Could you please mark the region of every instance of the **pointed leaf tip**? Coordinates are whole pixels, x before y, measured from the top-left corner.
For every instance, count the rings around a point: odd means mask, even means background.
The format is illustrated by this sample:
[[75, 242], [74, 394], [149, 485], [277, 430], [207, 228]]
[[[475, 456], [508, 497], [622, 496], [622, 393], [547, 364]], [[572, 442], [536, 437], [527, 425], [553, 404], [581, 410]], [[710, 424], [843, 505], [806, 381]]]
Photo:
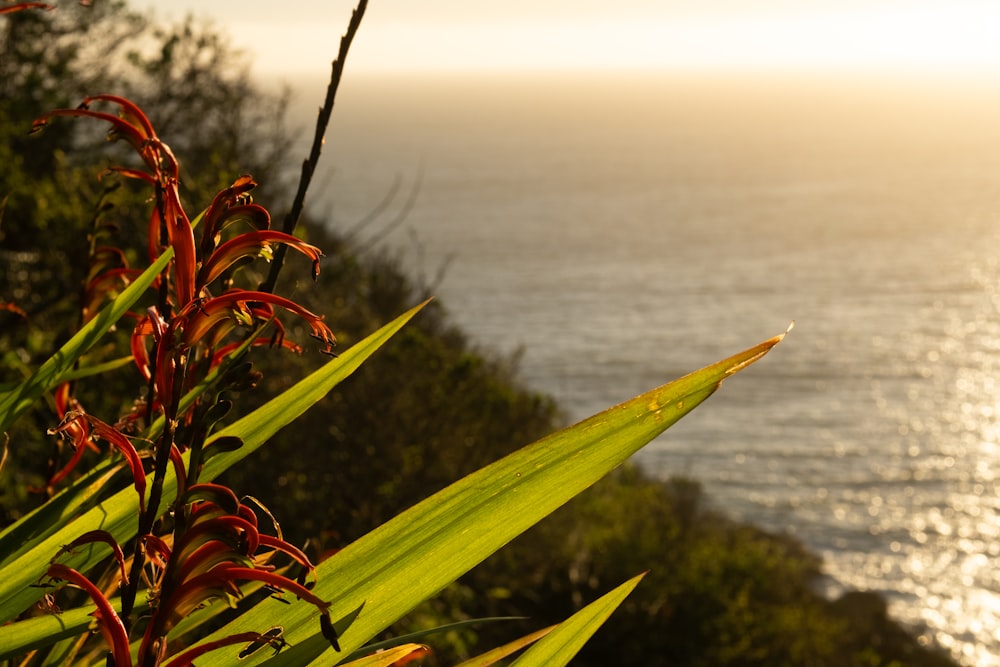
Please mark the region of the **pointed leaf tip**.
[[631, 592], [645, 575], [644, 573], [629, 580], [578, 611], [533, 645], [513, 663], [511, 667], [561, 667], [570, 663], [582, 646], [603, 624]]
[[786, 329], [786, 331], [758, 344], [750, 348], [742, 353], [730, 358], [736, 362], [725, 370], [725, 378], [743, 370], [757, 361], [767, 354], [772, 348], [782, 341], [789, 331], [793, 328], [794, 322]]

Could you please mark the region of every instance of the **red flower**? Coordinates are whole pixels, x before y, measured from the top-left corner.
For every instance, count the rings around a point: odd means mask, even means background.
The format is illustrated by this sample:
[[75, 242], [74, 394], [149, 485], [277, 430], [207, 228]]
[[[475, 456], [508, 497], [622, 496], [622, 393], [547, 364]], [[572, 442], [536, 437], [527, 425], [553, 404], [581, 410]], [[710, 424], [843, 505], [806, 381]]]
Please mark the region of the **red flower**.
[[[124, 139], [136, 150], [157, 181], [164, 182], [178, 179], [178, 163], [169, 148], [159, 140], [148, 118], [137, 105], [124, 98], [108, 94], [102, 94], [88, 97], [76, 109], [55, 109], [44, 114], [35, 120], [32, 127], [33, 133], [42, 130], [52, 116], [88, 117], [109, 122], [112, 126], [108, 133], [108, 140]], [[108, 102], [119, 107], [118, 115], [91, 110], [89, 105], [99, 101]]]
[[5, 310], [13, 313], [23, 318], [27, 319], [27, 315], [25, 311], [12, 302], [8, 302], [0, 301], [0, 310]]
[[[152, 609], [138, 652], [139, 664], [158, 663], [167, 656], [167, 636], [179, 621], [209, 600], [220, 598], [233, 603], [242, 596], [241, 582], [255, 581], [276, 592], [288, 592], [319, 609], [321, 633], [339, 650], [327, 602], [316, 596], [305, 582], [316, 570], [303, 551], [277, 537], [260, 533], [256, 513], [225, 486], [196, 483], [197, 470], [189, 477], [180, 451], [189, 446], [192, 451], [219, 417], [207, 418], [211, 410], [192, 409], [182, 414], [178, 399], [233, 348], [222, 343], [238, 326], [253, 328], [274, 322], [275, 334], [250, 341], [249, 345], [270, 344], [301, 351], [297, 344], [285, 341], [285, 327], [276, 315], [281, 309], [304, 319], [329, 353], [336, 339], [323, 319], [295, 302], [270, 292], [231, 289], [213, 297], [210, 287], [242, 263], [262, 257], [270, 261], [274, 245], [289, 246], [311, 259], [314, 278], [320, 273], [320, 249], [288, 234], [271, 230], [268, 211], [252, 202], [249, 193], [257, 184], [247, 175], [220, 192], [194, 224], [204, 224], [200, 245], [195, 244], [192, 222], [179, 199], [177, 160], [138, 106], [114, 94], [87, 97], [78, 109], [57, 109], [37, 119], [32, 129], [39, 130], [54, 116], [91, 117], [110, 123], [109, 139], [125, 139], [142, 159], [142, 167], [114, 167], [112, 171], [147, 183], [155, 189], [155, 204], [148, 222], [148, 253], [153, 260], [168, 247], [173, 250], [172, 268], [159, 276], [160, 300], [135, 324], [130, 341], [133, 360], [152, 389], [143, 405], [146, 411], [160, 409], [170, 425], [156, 445], [153, 483], [147, 512], [145, 472], [137, 450], [123, 431], [85, 413], [69, 396], [68, 386], [57, 393], [57, 408], [63, 421], [49, 432], [70, 439], [76, 447], [73, 464], [96, 437], [106, 440], [126, 458], [139, 499], [140, 526], [131, 581], [122, 590], [123, 617], [130, 618], [139, 580], [146, 581]], [[120, 250], [97, 246], [86, 286], [85, 317], [95, 312], [103, 298], [128, 283], [133, 274]], [[49, 578], [66, 580], [88, 591], [98, 607], [97, 615], [117, 666], [129, 663], [129, 645], [123, 624], [98, 589], [81, 574], [55, 562], [49, 569]], [[174, 664], [187, 664], [210, 648], [249, 641], [241, 656], [267, 645], [282, 647], [281, 633], [271, 630], [260, 633], [240, 633], [178, 656]], [[177, 496], [172, 506], [173, 537], [152, 535], [167, 467], [172, 464], [178, 480]], [[111, 546], [126, 582], [125, 562], [120, 547], [103, 531], [91, 531], [63, 549], [67, 551], [87, 542], [102, 541]], [[302, 569], [297, 581], [282, 575], [271, 562], [283, 554]], [[97, 102], [117, 106], [117, 115], [89, 108]], [[223, 438], [213, 446], [239, 446], [238, 438]], [[250, 228], [234, 234], [228, 229], [239, 222]], [[196, 415], [204, 416], [205, 424], [192, 424]], [[136, 410], [122, 424], [138, 417]]]
[[69, 544], [62, 547], [53, 560], [63, 553], [72, 553], [74, 549], [85, 544], [97, 542], [102, 542], [106, 544], [111, 548], [116, 561], [120, 567], [122, 582], [128, 584], [128, 576], [126, 571], [124, 554], [120, 546], [111, 534], [104, 530], [97, 529], [88, 532], [82, 535]]
[[82, 412], [70, 411], [58, 426], [48, 431], [49, 435], [64, 434], [73, 439], [75, 447], [79, 449], [85, 446], [92, 437], [104, 439], [123, 455], [131, 471], [135, 488], [139, 498], [140, 510], [145, 511], [145, 494], [146, 482], [145, 473], [137, 450], [128, 438], [118, 430], [93, 416]]
[[207, 286], [226, 270], [241, 259], [262, 257], [269, 261], [273, 258], [271, 244], [283, 244], [293, 248], [309, 257], [313, 263], [313, 279], [317, 278], [320, 271], [320, 260], [322, 253], [318, 248], [301, 240], [294, 236], [275, 230], [263, 230], [242, 233], [218, 247], [202, 266], [197, 277], [197, 285]]
[[[219, 296], [192, 301], [176, 315], [169, 324], [153, 307], [135, 327], [131, 340], [132, 357], [143, 376], [149, 381], [153, 370], [146, 340], [152, 336], [157, 343], [155, 398], [162, 405], [172, 397], [177, 366], [176, 355], [192, 349], [200, 348], [196, 355], [211, 359], [213, 364], [222, 359], [214, 352], [226, 336], [239, 326], [251, 327], [275, 318], [274, 305], [304, 318], [310, 326], [313, 337], [321, 341], [324, 353], [331, 353], [336, 340], [334, 334], [319, 316], [290, 300], [272, 293], [246, 290], [232, 290]], [[298, 346], [284, 341], [283, 326], [275, 319], [275, 324], [279, 329], [276, 339], [264, 339], [256, 344], [278, 344], [298, 352]]]
[[12, 13], [32, 8], [42, 8], [48, 10], [52, 10], [56, 8], [48, 3], [38, 2], [26, 2], [20, 3], [3, 7], [0, 7], [0, 15], [5, 14]]
[[[138, 106], [125, 98], [108, 94], [87, 97], [77, 109], [57, 109], [44, 114], [34, 121], [32, 131], [40, 131], [53, 116], [88, 117], [111, 123], [108, 140], [123, 139], [131, 145], [149, 169], [149, 173], [126, 169], [118, 169], [125, 175], [141, 178], [157, 186], [156, 204], [150, 223], [149, 246], [152, 260], [160, 253], [160, 227], [166, 227], [169, 245], [174, 249], [175, 287], [179, 304], [184, 306], [194, 298], [194, 278], [196, 270], [195, 244], [190, 221], [181, 204], [178, 189], [179, 165], [170, 148], [158, 138], [150, 121]], [[119, 107], [118, 115], [91, 110], [90, 105], [95, 102], [108, 102]]]
[[77, 571], [64, 565], [58, 564], [50, 564], [46, 575], [55, 581], [66, 581], [84, 590], [95, 604], [97, 608], [92, 614], [97, 620], [99, 627], [106, 641], [111, 648], [114, 667], [131, 667], [128, 636], [121, 619], [115, 611], [111, 604], [98, 587]]
[[270, 225], [270, 215], [263, 207], [251, 203], [249, 193], [257, 184], [250, 176], [244, 175], [239, 178], [229, 187], [218, 192], [210, 205], [203, 215], [204, 224], [200, 249], [202, 257], [209, 257], [220, 242], [223, 229], [236, 222], [243, 222], [258, 230], [268, 229]]
[[[214, 484], [197, 484], [188, 489], [180, 501], [185, 504], [186, 527], [176, 538], [172, 549], [160, 540], [147, 540], [147, 547], [161, 573], [153, 579], [158, 582], [157, 604], [142, 641], [139, 654], [140, 664], [148, 655], [161, 651], [165, 637], [180, 620], [210, 600], [221, 599], [233, 604], [243, 596], [239, 583], [245, 581], [258, 581], [269, 587], [290, 593], [318, 608], [324, 618], [323, 627], [332, 626], [327, 615], [330, 604], [319, 598], [306, 586], [274, 571], [273, 567], [261, 563], [277, 552], [286, 553], [310, 573], [314, 568], [306, 556], [298, 549], [279, 538], [258, 533], [256, 516], [251, 508], [241, 504], [229, 488]], [[259, 639], [260, 635], [247, 639], [213, 642], [214, 647]], [[269, 550], [268, 555], [255, 553], [261, 545]]]
[[192, 346], [203, 340], [212, 341], [212, 348], [226, 333], [239, 324], [251, 327], [256, 319], [266, 319], [274, 314], [271, 306], [276, 306], [300, 316], [310, 324], [313, 337], [324, 343], [324, 351], [330, 352], [335, 340], [333, 332], [323, 323], [322, 318], [292, 301], [272, 293], [247, 290], [232, 290], [219, 296], [191, 304], [179, 314], [175, 321], [185, 321], [180, 329], [182, 343]]
[[99, 450], [90, 438], [90, 430], [85, 420], [71, 420], [67, 422], [66, 418], [69, 413], [83, 413], [83, 408], [71, 394], [71, 383], [60, 384], [54, 394], [54, 400], [57, 413], [62, 423], [62, 436], [73, 444], [74, 453], [68, 462], [48, 480], [47, 485], [50, 488], [58, 484], [74, 470], [87, 449], [98, 452]]

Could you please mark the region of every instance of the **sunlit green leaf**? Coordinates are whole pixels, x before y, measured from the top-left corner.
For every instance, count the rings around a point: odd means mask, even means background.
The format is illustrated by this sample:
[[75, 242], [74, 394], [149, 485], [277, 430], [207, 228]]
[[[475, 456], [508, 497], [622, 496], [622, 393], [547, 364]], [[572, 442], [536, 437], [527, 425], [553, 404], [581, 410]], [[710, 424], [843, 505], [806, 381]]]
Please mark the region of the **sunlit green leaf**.
[[567, 664], [636, 586], [644, 575], [638, 575], [582, 609], [558, 626], [516, 660], [510, 667], [560, 667]]
[[[317, 595], [332, 602], [331, 617], [337, 619], [363, 604], [365, 608], [340, 640], [345, 657], [414, 608], [616, 467], [712, 394], [723, 380], [761, 358], [783, 337], [778, 336], [736, 355], [649, 392], [552, 435], [466, 477], [410, 509], [332, 556], [318, 567]], [[281, 615], [291, 647], [266, 662], [270, 665], [332, 664], [339, 658], [319, 633], [317, 615], [310, 605], [294, 605]], [[265, 602], [224, 627], [216, 636], [266, 627], [275, 610]], [[209, 657], [204, 664], [224, 664]]]
[[134, 362], [132, 356], [126, 356], [103, 363], [78, 368], [67, 373], [61, 377], [60, 382], [76, 380], [100, 374], [126, 366]]
[[489, 667], [521, 650], [542, 638], [558, 626], [549, 626], [501, 646], [458, 664], [454, 667]]
[[426, 646], [411, 643], [392, 648], [361, 658], [343, 664], [350, 667], [390, 667], [400, 660], [407, 659], [413, 659], [425, 655], [429, 652]]

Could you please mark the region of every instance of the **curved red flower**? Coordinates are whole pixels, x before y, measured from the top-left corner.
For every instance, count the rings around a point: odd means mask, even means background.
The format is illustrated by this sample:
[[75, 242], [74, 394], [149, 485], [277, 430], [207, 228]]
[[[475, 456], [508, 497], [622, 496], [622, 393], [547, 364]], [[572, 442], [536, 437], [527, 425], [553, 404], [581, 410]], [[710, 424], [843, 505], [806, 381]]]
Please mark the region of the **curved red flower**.
[[0, 15], [12, 13], [27, 9], [36, 8], [51, 10], [55, 9], [55, 6], [42, 2], [25, 2], [7, 6], [0, 7]]
[[334, 334], [324, 322], [322, 316], [317, 315], [290, 300], [272, 293], [248, 290], [232, 290], [219, 296], [192, 304], [179, 314], [175, 321], [185, 321], [181, 329], [181, 339], [187, 346], [192, 346], [203, 340], [213, 341], [213, 346], [230, 330], [240, 324], [251, 326], [255, 319], [255, 307], [266, 306], [265, 314], [274, 305], [302, 317], [311, 327], [313, 337], [324, 343], [324, 351], [330, 352], [336, 341]]
[[[194, 298], [194, 280], [196, 269], [196, 253], [193, 232], [190, 221], [181, 203], [178, 190], [179, 170], [178, 161], [168, 146], [160, 140], [147, 116], [136, 104], [125, 98], [108, 93], [88, 97], [75, 109], [58, 109], [47, 112], [35, 120], [32, 127], [33, 133], [42, 130], [52, 117], [60, 116], [92, 118], [110, 123], [109, 140], [123, 139], [131, 145], [149, 170], [149, 174], [129, 169], [118, 169], [124, 175], [141, 178], [156, 185], [156, 202], [149, 226], [149, 247], [151, 260], [160, 254], [160, 229], [166, 228], [169, 245], [174, 249], [174, 267], [175, 287], [179, 304], [184, 306]], [[104, 102], [117, 106], [119, 110], [117, 115], [89, 108], [96, 102]]]
[[97, 619], [99, 627], [106, 641], [111, 648], [114, 667], [131, 667], [131, 662], [128, 637], [123, 623], [111, 604], [100, 589], [78, 571], [61, 564], [51, 564], [47, 571], [47, 576], [56, 581], [66, 581], [84, 590], [98, 608], [91, 614]]
[[202, 257], [209, 257], [220, 242], [223, 229], [235, 222], [246, 222], [252, 229], [261, 230], [270, 228], [270, 216], [266, 209], [251, 202], [250, 191], [258, 185], [251, 176], [245, 175], [237, 179], [231, 186], [220, 191], [203, 214], [203, 229], [200, 250]]
[[[129, 438], [116, 429], [97, 418], [83, 412], [70, 411], [58, 426], [48, 430], [49, 435], [66, 434], [71, 437], [80, 438], [98, 437], [106, 441], [122, 454], [132, 473], [134, 487], [139, 497], [140, 510], [145, 511], [145, 495], [146, 481], [145, 474], [139, 454]], [[79, 441], [76, 447], [81, 447], [85, 444]], [[84, 423], [87, 428], [83, 428]]]
[[204, 262], [197, 276], [197, 285], [206, 286], [214, 281], [227, 269], [240, 260], [247, 258], [254, 259], [261, 257], [269, 261], [273, 258], [272, 245], [282, 244], [297, 250], [311, 259], [313, 264], [312, 274], [315, 281], [320, 272], [320, 259], [322, 255], [320, 249], [293, 236], [276, 230], [263, 230], [243, 233], [217, 247], [208, 260]]

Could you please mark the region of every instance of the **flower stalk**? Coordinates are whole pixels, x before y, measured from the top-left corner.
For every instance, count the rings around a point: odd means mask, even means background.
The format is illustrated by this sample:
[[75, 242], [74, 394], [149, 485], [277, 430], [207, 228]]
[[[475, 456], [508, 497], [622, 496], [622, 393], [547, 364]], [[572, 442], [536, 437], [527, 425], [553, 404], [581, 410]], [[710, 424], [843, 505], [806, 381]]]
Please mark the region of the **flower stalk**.
[[[152, 479], [148, 486], [142, 456], [125, 432], [85, 412], [69, 395], [68, 386], [60, 396], [61, 423], [49, 432], [69, 440], [76, 450], [70, 464], [51, 483], [62, 481], [94, 439], [104, 440], [123, 456], [130, 469], [138, 498], [138, 533], [129, 570], [121, 548], [103, 531], [89, 532], [65, 547], [64, 552], [95, 540], [111, 545], [121, 574], [121, 613], [115, 613], [98, 589], [83, 574], [56, 563], [49, 568], [49, 579], [67, 581], [86, 590], [98, 605], [98, 618], [117, 666], [128, 664], [128, 645], [140, 583], [145, 583], [152, 607], [139, 648], [138, 664], [151, 667], [164, 663], [170, 653], [168, 634], [184, 616], [214, 599], [233, 605], [243, 597], [241, 584], [254, 581], [275, 591], [290, 593], [319, 610], [322, 634], [339, 647], [328, 613], [330, 603], [313, 594], [304, 581], [315, 569], [304, 552], [280, 538], [259, 533], [256, 513], [225, 486], [197, 483], [202, 447], [211, 430], [230, 408], [215, 392], [207, 392], [182, 409], [181, 397], [205, 379], [227, 354], [265, 343], [301, 352], [299, 345], [287, 340], [278, 313], [289, 313], [306, 321], [325, 353], [331, 353], [336, 338], [323, 318], [289, 299], [270, 292], [236, 287], [236, 277], [243, 264], [262, 258], [270, 262], [276, 248], [291, 247], [311, 261], [314, 279], [319, 275], [321, 250], [287, 233], [271, 229], [269, 212], [249, 198], [256, 183], [246, 175], [218, 193], [199, 220], [205, 225], [200, 242], [196, 244], [192, 221], [179, 200], [179, 163], [140, 108], [130, 101], [114, 95], [89, 96], [78, 108], [54, 110], [37, 119], [32, 129], [39, 132], [54, 116], [85, 117], [110, 123], [109, 140], [125, 140], [137, 154], [143, 167], [115, 166], [112, 171], [148, 184], [153, 190], [153, 205], [148, 225], [148, 249], [151, 259], [171, 247], [174, 258], [157, 280], [158, 300], [137, 321], [130, 339], [131, 358], [150, 391], [143, 401], [147, 422], [158, 412], [165, 424], [152, 446]], [[135, 275], [120, 250], [111, 246], [94, 246], [84, 309], [88, 318], [99, 300]], [[241, 344], [227, 340], [239, 329], [253, 328], [272, 323], [276, 333]], [[275, 634], [240, 634], [236, 642], [282, 647], [283, 643]], [[301, 570], [298, 581], [279, 572], [271, 562], [279, 553]], [[163, 494], [167, 471], [172, 468], [178, 481], [178, 496], [168, 504]], [[91, 107], [99, 103], [117, 108], [117, 115]], [[124, 425], [136, 420], [133, 415], [118, 421]], [[201, 654], [187, 654], [177, 665]], [[239, 438], [225, 446], [240, 446]], [[232, 643], [224, 638], [216, 646]]]

